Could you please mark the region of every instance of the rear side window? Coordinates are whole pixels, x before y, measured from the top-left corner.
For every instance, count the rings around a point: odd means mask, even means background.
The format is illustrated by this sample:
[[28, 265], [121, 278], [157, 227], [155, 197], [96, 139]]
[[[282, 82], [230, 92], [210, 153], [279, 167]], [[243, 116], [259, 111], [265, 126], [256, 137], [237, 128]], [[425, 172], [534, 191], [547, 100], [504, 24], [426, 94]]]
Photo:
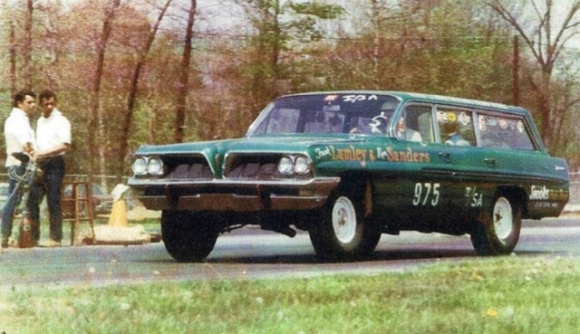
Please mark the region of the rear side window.
[[493, 115], [481, 115], [480, 113], [478, 121], [481, 138], [481, 144], [483, 147], [496, 148], [525, 150], [534, 150], [535, 148], [532, 140], [524, 123], [523, 119], [509, 118]]
[[476, 142], [473, 121], [473, 113], [467, 110], [444, 108], [437, 108], [437, 121], [439, 129], [440, 138], [440, 142], [447, 145], [460, 146], [476, 146]]

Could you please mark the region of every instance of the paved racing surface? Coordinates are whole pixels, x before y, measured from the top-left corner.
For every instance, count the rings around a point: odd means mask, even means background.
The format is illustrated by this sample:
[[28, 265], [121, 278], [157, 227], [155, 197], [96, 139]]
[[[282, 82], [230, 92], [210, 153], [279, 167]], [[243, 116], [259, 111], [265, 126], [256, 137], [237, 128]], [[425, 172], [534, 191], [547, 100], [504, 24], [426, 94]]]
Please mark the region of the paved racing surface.
[[[133, 246], [94, 246], [22, 249], [11, 248], [0, 251], [0, 289], [41, 288], [56, 288], [66, 286], [98, 286], [147, 282], [223, 279], [290, 277], [305, 277], [346, 273], [372, 273], [411, 270], [423, 265], [444, 261], [456, 261], [476, 257], [468, 236], [455, 237], [438, 234], [424, 234], [413, 232], [404, 232], [399, 236], [384, 235], [374, 255], [363, 261], [344, 263], [318, 263], [307, 234], [301, 232], [294, 238], [257, 230], [241, 230], [219, 237], [216, 247], [204, 263], [178, 263], [167, 254], [162, 243]], [[518, 246], [515, 251], [516, 256], [540, 256], [544, 255], [580, 257], [580, 218], [561, 218], [538, 221], [525, 221]]]

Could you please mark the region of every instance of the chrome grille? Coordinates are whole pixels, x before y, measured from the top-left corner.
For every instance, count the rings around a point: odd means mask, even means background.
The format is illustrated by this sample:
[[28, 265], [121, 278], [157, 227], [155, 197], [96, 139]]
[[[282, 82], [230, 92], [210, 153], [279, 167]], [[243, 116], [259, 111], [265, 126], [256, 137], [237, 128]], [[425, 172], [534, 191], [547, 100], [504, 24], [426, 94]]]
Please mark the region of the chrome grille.
[[194, 163], [181, 163], [175, 166], [171, 172], [168, 178], [175, 179], [213, 179], [213, 174], [210, 168], [207, 163], [196, 162]]
[[240, 164], [227, 175], [228, 178], [239, 179], [270, 179], [281, 176], [277, 170], [277, 164], [271, 163], [262, 164], [252, 163], [245, 164]]
[[270, 155], [262, 155], [258, 156], [254, 155], [243, 155], [229, 156], [227, 160], [227, 165], [225, 173], [225, 177], [231, 179], [271, 179], [284, 177], [278, 172], [277, 165], [281, 155], [275, 154]]

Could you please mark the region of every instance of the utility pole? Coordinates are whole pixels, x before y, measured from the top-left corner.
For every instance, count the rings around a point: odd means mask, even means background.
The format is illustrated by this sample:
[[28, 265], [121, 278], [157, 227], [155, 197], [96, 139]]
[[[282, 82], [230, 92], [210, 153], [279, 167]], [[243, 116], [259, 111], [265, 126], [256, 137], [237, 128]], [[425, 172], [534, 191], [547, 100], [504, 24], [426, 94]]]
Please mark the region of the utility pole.
[[513, 39], [513, 71], [512, 69], [513, 75], [513, 105], [518, 106], [520, 102], [520, 95], [519, 72], [519, 66], [520, 68], [519, 59], [519, 36], [515, 35]]

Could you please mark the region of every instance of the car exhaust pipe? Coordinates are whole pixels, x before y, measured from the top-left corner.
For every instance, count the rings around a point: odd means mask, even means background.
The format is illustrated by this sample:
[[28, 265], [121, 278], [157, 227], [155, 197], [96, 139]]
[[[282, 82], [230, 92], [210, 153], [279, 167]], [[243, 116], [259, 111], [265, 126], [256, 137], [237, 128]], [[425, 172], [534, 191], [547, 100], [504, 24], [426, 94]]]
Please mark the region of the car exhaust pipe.
[[295, 237], [297, 233], [296, 230], [293, 229], [287, 226], [286, 227], [282, 227], [276, 230], [276, 232], [278, 232], [291, 238], [293, 238]]
[[270, 231], [279, 233], [287, 236], [291, 238], [293, 238], [296, 236], [297, 232], [293, 229], [288, 226], [262, 226], [262, 229]]

